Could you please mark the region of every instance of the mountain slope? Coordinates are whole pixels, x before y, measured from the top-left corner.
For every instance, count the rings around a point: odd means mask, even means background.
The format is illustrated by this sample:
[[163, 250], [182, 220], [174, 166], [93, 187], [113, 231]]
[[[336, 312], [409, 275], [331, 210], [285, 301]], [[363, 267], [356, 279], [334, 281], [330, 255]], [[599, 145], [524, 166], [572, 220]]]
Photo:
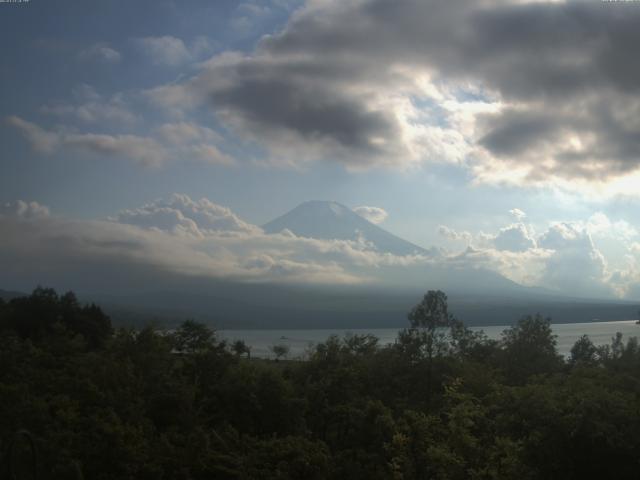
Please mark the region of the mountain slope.
[[391, 253], [397, 255], [428, 254], [427, 250], [415, 245], [392, 234], [363, 218], [347, 207], [336, 202], [322, 201], [309, 201], [303, 203], [287, 213], [262, 226], [266, 233], [278, 233], [286, 228], [298, 236], [321, 239], [356, 240], [361, 237], [375, 246], [378, 251]]

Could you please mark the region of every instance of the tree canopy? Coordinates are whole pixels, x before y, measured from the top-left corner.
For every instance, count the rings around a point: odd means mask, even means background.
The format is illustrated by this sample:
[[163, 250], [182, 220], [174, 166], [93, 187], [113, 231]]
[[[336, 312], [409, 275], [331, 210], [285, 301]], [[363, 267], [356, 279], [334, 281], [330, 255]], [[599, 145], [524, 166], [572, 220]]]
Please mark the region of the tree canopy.
[[[524, 317], [497, 341], [472, 333], [449, 313], [443, 292], [429, 292], [410, 315], [410, 328], [402, 332], [394, 344], [382, 346], [373, 335], [333, 336], [312, 348], [305, 361], [282, 358], [278, 362], [245, 356], [243, 344], [221, 342], [210, 327], [189, 319], [171, 333], [152, 328], [112, 330], [100, 307], [80, 305], [75, 296], [38, 288], [30, 297], [0, 303], [0, 465], [7, 467], [7, 452], [13, 444], [13, 468], [28, 474], [33, 461], [24, 438], [15, 444], [16, 432], [27, 431], [37, 451], [40, 478], [55, 479], [327, 479], [527, 479], [638, 478], [640, 442], [640, 349], [636, 340], [615, 336], [607, 347], [595, 347], [588, 337], [579, 338], [567, 361], [558, 355], [549, 320], [539, 315]], [[425, 342], [439, 345], [429, 353]]]

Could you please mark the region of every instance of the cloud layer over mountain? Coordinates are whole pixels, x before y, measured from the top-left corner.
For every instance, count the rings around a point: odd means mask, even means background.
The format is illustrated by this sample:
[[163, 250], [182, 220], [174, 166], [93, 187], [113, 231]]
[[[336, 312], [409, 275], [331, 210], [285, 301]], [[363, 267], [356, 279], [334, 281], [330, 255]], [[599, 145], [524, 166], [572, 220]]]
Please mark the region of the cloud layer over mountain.
[[[616, 296], [634, 298], [635, 285], [640, 281], [637, 265], [637, 249], [639, 232], [625, 221], [612, 222], [605, 214], [595, 213], [585, 221], [552, 222], [541, 232], [536, 232], [532, 224], [525, 222], [526, 214], [517, 208], [516, 214], [511, 213], [520, 221], [501, 228], [495, 233], [478, 232], [475, 236], [469, 232], [458, 232], [446, 226], [440, 226], [440, 233], [450, 240], [468, 245], [467, 250], [460, 254], [459, 258], [493, 269], [522, 284], [542, 287], [565, 294], [601, 298]], [[608, 251], [623, 252], [624, 262], [609, 260], [598, 245], [607, 247]]]
[[[358, 284], [406, 286], [414, 287], [447, 271], [492, 271], [524, 285], [541, 286], [556, 292], [580, 296], [604, 297], [636, 295], [640, 281], [638, 232], [627, 224], [612, 222], [600, 213], [585, 222], [564, 222], [551, 224], [543, 233], [535, 233], [532, 226], [521, 222], [505, 227], [496, 233], [460, 234], [443, 225], [441, 233], [454, 241], [468, 244], [460, 251], [454, 250], [397, 255], [380, 251], [366, 238], [354, 234], [354, 240], [338, 240], [300, 237], [287, 230], [270, 234], [242, 220], [229, 209], [205, 199], [195, 201], [185, 195], [176, 194], [168, 199], [156, 201], [135, 209], [125, 210], [106, 220], [73, 220], [51, 215], [45, 206], [20, 201], [0, 207], [0, 225], [4, 234], [0, 239], [0, 256], [4, 267], [0, 280], [6, 282], [48, 282], [73, 286], [80, 282], [86, 288], [126, 288], [130, 284], [139, 286], [142, 277], [151, 289], [163, 278], [220, 279], [244, 282], [261, 282], [321, 284]], [[613, 235], [626, 246], [629, 263], [622, 268], [610, 264], [594, 242], [594, 237], [600, 241]]]
[[363, 217], [372, 223], [377, 224], [384, 222], [388, 216], [388, 213], [383, 208], [370, 206], [360, 206], [353, 209], [357, 214]]
[[258, 227], [244, 222], [227, 208], [215, 204], [206, 199], [194, 201], [185, 195], [175, 195], [167, 200], [159, 200], [136, 209], [126, 210], [107, 220], [85, 221], [49, 216], [43, 207], [35, 203], [19, 202], [3, 206], [0, 212], [0, 223], [3, 233], [0, 243], [0, 255], [4, 267], [0, 280], [13, 284], [17, 281], [59, 283], [61, 279], [86, 285], [99, 283], [99, 277], [120, 276], [123, 285], [134, 284], [141, 274], [153, 277], [152, 272], [171, 275], [252, 282], [274, 282], [304, 284], [358, 284], [378, 281], [369, 274], [382, 266], [406, 265], [429, 262], [426, 257], [400, 257], [377, 251], [364, 240], [326, 240], [298, 237], [287, 231], [268, 235]]

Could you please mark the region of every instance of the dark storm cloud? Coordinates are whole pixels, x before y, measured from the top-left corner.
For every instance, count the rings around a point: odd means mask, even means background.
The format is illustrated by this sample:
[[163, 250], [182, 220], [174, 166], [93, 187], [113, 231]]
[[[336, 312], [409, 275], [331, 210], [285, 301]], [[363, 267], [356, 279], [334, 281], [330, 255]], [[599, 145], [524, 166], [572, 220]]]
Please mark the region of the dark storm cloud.
[[391, 158], [406, 148], [399, 139], [401, 126], [393, 111], [374, 101], [375, 94], [359, 80], [363, 75], [377, 78], [375, 85], [392, 82], [381, 78], [380, 68], [358, 58], [335, 58], [320, 62], [316, 59], [303, 55], [285, 56], [265, 54], [248, 57], [232, 56], [215, 58], [207, 64], [202, 73], [185, 86], [187, 92], [202, 96], [213, 106], [220, 118], [245, 136], [255, 140], [280, 155], [293, 157], [298, 162], [297, 156], [320, 156], [351, 165], [361, 165], [390, 162], [385, 157]]
[[330, 3], [325, 9], [314, 9], [294, 19], [282, 34], [264, 39], [261, 51], [273, 54], [313, 53], [320, 56], [354, 54], [372, 56], [387, 62], [399, 61], [434, 66], [444, 74], [485, 80], [503, 94], [523, 97], [579, 93], [584, 88], [608, 85], [624, 90], [636, 91], [640, 86], [640, 65], [634, 59], [635, 46], [640, 40], [640, 6], [607, 5], [597, 1], [559, 3], [529, 3], [466, 1], [433, 1], [411, 0], [399, 2], [390, 0], [372, 0], [363, 2]]
[[[558, 3], [490, 1], [367, 0], [363, 1], [313, 1], [294, 14], [282, 32], [264, 38], [251, 56], [211, 62], [196, 84], [208, 95], [218, 113], [242, 133], [275, 148], [284, 144], [314, 151], [322, 158], [340, 157], [345, 163], [403, 165], [432, 159], [428, 152], [442, 153], [442, 145], [452, 144], [448, 136], [422, 132], [417, 136], [406, 135], [413, 127], [450, 128], [449, 136], [460, 131], [446, 114], [434, 119], [435, 109], [416, 120], [416, 111], [407, 112], [406, 103], [420, 111], [419, 99], [428, 98], [417, 79], [422, 74], [449, 100], [464, 102], [467, 88], [502, 107], [496, 114], [483, 116], [475, 134], [461, 133], [465, 143], [488, 152], [489, 157], [509, 157], [508, 161], [536, 169], [534, 149], [544, 143], [543, 158], [548, 162], [533, 175], [563, 178], [618, 175], [639, 168], [638, 121], [627, 121], [639, 110], [640, 62], [636, 62], [636, 48], [640, 43], [640, 5], [631, 3], [576, 2]], [[610, 105], [621, 105], [613, 114]]]
[[488, 133], [479, 140], [481, 144], [499, 156], [508, 156], [516, 154], [521, 151], [533, 148], [543, 139], [548, 139], [559, 133], [560, 121], [552, 116], [538, 113], [507, 110], [500, 114], [487, 116], [484, 118]]
[[318, 88], [307, 89], [305, 85], [276, 76], [266, 78], [242, 76], [239, 82], [213, 93], [213, 100], [218, 107], [233, 109], [251, 123], [267, 129], [272, 126], [296, 131], [305, 139], [311, 140], [328, 138], [347, 148], [361, 150], [373, 154], [377, 153], [378, 148], [371, 142], [369, 138], [384, 136], [395, 129], [393, 119], [389, 118], [385, 112], [367, 110], [366, 106], [352, 99]]

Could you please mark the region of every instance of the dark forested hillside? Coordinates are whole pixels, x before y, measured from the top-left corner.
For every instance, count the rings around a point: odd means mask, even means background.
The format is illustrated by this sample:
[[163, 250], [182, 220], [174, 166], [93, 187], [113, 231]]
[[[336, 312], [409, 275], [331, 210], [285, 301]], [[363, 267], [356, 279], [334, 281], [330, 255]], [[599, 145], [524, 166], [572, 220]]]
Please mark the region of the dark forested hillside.
[[14, 298], [23, 297], [21, 296], [26, 296], [26, 294], [19, 292], [13, 291], [9, 291], [0, 289], [0, 299], [6, 301], [8, 301]]
[[170, 335], [147, 328], [114, 330], [100, 307], [80, 305], [71, 292], [61, 296], [49, 289], [37, 289], [31, 296], [0, 303], [0, 450], [3, 478], [27, 478], [33, 465], [28, 438], [34, 439], [39, 478], [56, 479], [510, 479], [637, 478], [640, 467], [640, 349], [636, 339], [614, 338], [610, 346], [597, 348], [584, 336], [566, 360], [557, 354], [548, 318], [525, 316], [496, 342], [469, 331], [449, 313], [445, 294], [430, 291], [413, 309], [395, 344], [382, 347], [373, 336], [332, 337], [313, 348], [305, 360], [286, 359], [286, 350], [278, 361], [253, 360], [243, 343], [225, 344], [207, 326], [188, 320]]
[[[311, 329], [404, 328], [406, 324], [406, 310], [423, 292], [415, 288], [398, 290], [366, 287], [312, 288], [302, 286], [247, 284], [221, 282], [210, 284], [207, 290], [195, 289], [190, 293], [171, 290], [124, 296], [93, 295], [87, 294], [80, 297], [99, 303], [111, 317], [115, 326], [143, 326], [151, 317], [158, 324], [172, 328], [178, 324], [181, 318], [192, 318], [220, 329]], [[597, 320], [606, 321], [635, 319], [639, 308], [637, 302], [581, 299], [550, 295], [543, 293], [520, 295], [491, 295], [454, 291], [448, 293], [450, 306], [468, 326], [513, 325], [524, 312], [541, 312], [552, 317], [555, 323], [582, 323]]]

